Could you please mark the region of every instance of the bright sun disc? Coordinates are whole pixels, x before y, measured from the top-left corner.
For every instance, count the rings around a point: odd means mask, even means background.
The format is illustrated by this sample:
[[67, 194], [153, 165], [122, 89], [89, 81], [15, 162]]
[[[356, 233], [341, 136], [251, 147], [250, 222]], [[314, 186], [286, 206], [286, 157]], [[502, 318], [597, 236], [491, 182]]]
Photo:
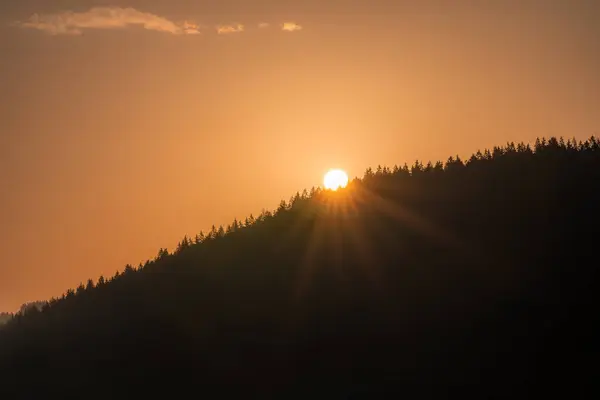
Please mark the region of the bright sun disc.
[[348, 175], [343, 170], [337, 169], [332, 169], [327, 172], [324, 177], [324, 188], [331, 190], [336, 190], [341, 187], [342, 188], [346, 187], [348, 183]]

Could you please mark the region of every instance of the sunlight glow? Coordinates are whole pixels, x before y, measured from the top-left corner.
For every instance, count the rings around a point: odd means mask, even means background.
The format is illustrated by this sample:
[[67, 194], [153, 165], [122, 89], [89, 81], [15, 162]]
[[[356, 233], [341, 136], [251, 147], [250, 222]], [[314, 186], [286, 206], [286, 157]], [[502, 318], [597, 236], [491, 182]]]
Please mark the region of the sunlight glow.
[[331, 190], [335, 190], [346, 187], [348, 183], [348, 176], [345, 171], [338, 169], [331, 169], [325, 174], [324, 179], [324, 188]]

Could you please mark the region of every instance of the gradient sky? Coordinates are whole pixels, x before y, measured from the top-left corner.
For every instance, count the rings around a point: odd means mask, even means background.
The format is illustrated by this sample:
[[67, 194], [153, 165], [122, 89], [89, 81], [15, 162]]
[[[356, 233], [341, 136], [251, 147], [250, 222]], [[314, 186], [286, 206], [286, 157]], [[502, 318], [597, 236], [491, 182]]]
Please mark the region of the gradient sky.
[[510, 141], [532, 141], [537, 136], [587, 137], [600, 132], [600, 1], [532, 1], [456, 1], [194, 0], [1, 0], [0, 5], [0, 279], [0, 310], [14, 311], [24, 302], [57, 296], [90, 277], [113, 275], [117, 269], [154, 257], [160, 247], [172, 248], [182, 236], [274, 207], [298, 190], [321, 184], [323, 172], [332, 167], [345, 168], [351, 176], [361, 176], [367, 166], [442, 159]]

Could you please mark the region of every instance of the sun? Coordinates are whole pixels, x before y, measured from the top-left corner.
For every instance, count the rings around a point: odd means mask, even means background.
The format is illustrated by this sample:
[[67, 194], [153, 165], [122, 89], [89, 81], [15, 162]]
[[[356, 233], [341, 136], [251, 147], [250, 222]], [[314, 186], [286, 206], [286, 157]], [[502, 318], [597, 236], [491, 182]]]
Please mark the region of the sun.
[[331, 169], [325, 174], [324, 179], [324, 188], [331, 190], [335, 190], [346, 187], [348, 183], [348, 176], [344, 170], [338, 169]]

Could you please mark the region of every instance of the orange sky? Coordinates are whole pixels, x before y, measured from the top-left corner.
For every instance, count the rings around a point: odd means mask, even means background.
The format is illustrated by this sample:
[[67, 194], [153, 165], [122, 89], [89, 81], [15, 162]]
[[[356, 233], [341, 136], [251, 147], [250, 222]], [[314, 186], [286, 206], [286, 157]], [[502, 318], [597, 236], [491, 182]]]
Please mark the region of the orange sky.
[[97, 278], [154, 256], [160, 246], [172, 248], [182, 236], [273, 207], [300, 189], [321, 184], [322, 174], [331, 167], [345, 168], [351, 176], [360, 175], [369, 166], [445, 158], [452, 154], [468, 155], [475, 150], [512, 140], [531, 141], [537, 136], [585, 137], [599, 133], [600, 87], [600, 3], [595, 1], [364, 1], [234, 0], [220, 2], [172, 0], [93, 1], [89, 0], [3, 0], [0, 4], [0, 248], [0, 310], [16, 310], [22, 302], [56, 296], [90, 277]]

